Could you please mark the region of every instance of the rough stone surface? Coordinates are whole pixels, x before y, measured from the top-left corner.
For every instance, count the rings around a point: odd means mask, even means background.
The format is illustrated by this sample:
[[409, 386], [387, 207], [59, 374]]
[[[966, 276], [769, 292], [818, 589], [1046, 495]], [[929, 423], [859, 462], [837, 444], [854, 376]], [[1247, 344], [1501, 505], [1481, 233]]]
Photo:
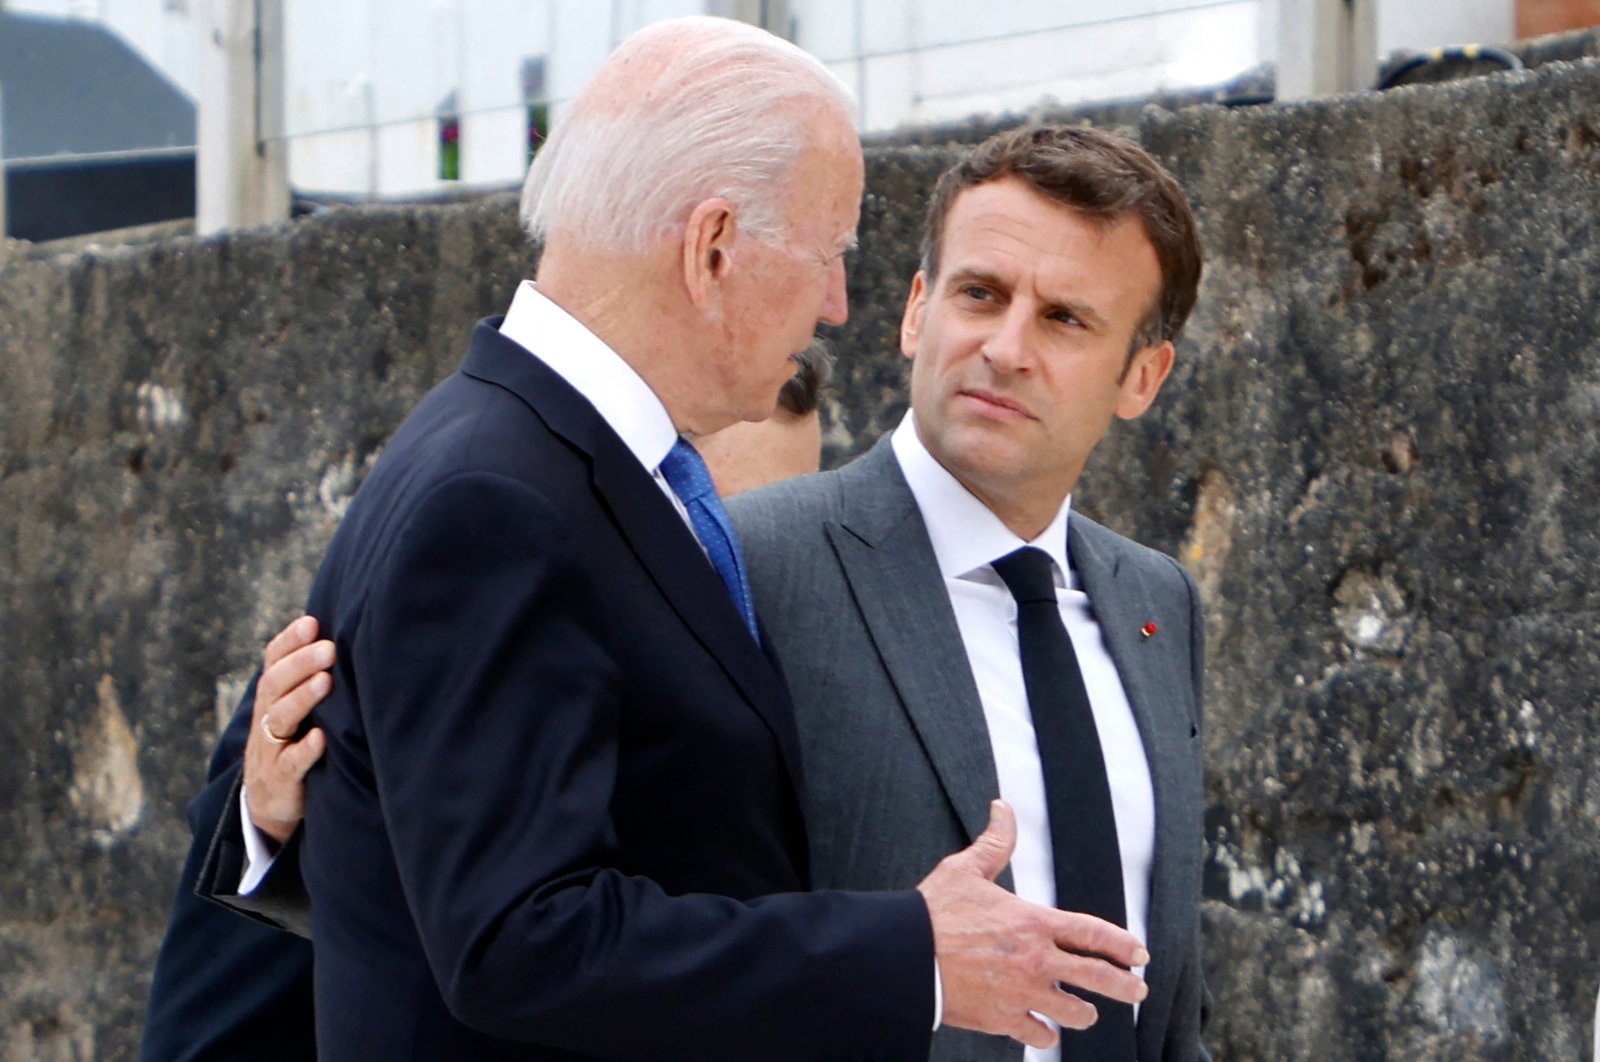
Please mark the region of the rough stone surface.
[[1208, 740], [1210, 959], [1219, 1012], [1212, 1040], [1227, 1058], [1578, 1058], [1588, 1041], [1600, 960], [1600, 629], [1600, 416], [1600, 218], [1600, 64], [1589, 62], [1363, 98], [1248, 111], [1148, 112], [1140, 133], [1193, 194], [1210, 258], [1200, 308], [1170, 391], [1152, 415], [1121, 434], [1083, 488], [1085, 503], [1142, 539], [1176, 550], [1207, 587], [1210, 625]]
[[[1209, 255], [1202, 300], [1166, 394], [1145, 419], [1116, 428], [1078, 491], [1082, 508], [1185, 561], [1201, 581], [1209, 618], [1207, 953], [1217, 1012], [1208, 1038], [1219, 1059], [1575, 1059], [1585, 1050], [1600, 965], [1600, 587], [1593, 559], [1600, 550], [1600, 64], [1592, 62], [1289, 107], [1144, 112], [1138, 131], [1195, 198]], [[421, 392], [454, 366], [472, 319], [501, 310], [531, 259], [506, 198], [438, 207], [334, 212], [257, 233], [56, 256], [10, 246], [0, 256], [0, 657], [10, 696], [0, 721], [0, 1058], [130, 1058], [156, 946], [188, 833], [183, 814], [218, 726], [269, 633], [296, 612], [323, 544], [388, 433]], [[873, 150], [850, 324], [838, 332], [844, 385], [826, 407], [830, 463], [867, 446], [905, 407], [896, 333], [925, 192], [954, 149], [913, 146]]]
[[454, 366], [470, 322], [504, 304], [530, 259], [509, 199], [461, 207], [337, 212], [292, 226], [201, 242], [191, 239], [65, 257], [15, 256], [0, 271], [0, 658], [11, 692], [0, 720], [0, 840], [7, 852], [0, 880], [0, 1059], [129, 1057], [135, 1045], [151, 965], [189, 836], [182, 809], [199, 786], [220, 713], [231, 711], [265, 636], [298, 608], [324, 544], [378, 448], [419, 395]]

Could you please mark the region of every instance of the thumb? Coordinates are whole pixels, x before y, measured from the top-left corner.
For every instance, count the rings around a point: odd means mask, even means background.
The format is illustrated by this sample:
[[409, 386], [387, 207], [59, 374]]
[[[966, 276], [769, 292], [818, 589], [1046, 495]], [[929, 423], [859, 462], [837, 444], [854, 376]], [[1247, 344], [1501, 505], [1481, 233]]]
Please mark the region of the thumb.
[[1005, 801], [997, 799], [991, 802], [989, 822], [984, 831], [968, 849], [972, 864], [983, 877], [992, 881], [1010, 861], [1016, 841], [1017, 830], [1014, 812]]

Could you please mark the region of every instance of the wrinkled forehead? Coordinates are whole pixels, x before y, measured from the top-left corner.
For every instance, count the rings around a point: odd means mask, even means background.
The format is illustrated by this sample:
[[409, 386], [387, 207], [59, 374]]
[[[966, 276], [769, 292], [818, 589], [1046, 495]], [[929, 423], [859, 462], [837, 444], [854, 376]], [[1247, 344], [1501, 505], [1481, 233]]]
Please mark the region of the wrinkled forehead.
[[1158, 300], [1162, 282], [1158, 254], [1139, 216], [1128, 212], [1116, 218], [1087, 213], [1037, 192], [1022, 181], [981, 183], [957, 196], [947, 216], [938, 266], [940, 284], [970, 275], [1005, 284], [1025, 284], [1046, 298], [1092, 308], [1107, 322], [1128, 318], [1129, 325], [1143, 319]]
[[964, 188], [954, 195], [936, 222], [942, 248], [948, 247], [957, 228], [968, 232], [978, 226], [1001, 232], [1012, 232], [1023, 238], [1037, 237], [1041, 224], [1051, 227], [1066, 225], [1092, 235], [1106, 237], [1115, 232], [1126, 239], [1147, 245], [1155, 254], [1155, 244], [1144, 221], [1135, 210], [1092, 211], [1047, 193], [1017, 174], [1006, 174]]

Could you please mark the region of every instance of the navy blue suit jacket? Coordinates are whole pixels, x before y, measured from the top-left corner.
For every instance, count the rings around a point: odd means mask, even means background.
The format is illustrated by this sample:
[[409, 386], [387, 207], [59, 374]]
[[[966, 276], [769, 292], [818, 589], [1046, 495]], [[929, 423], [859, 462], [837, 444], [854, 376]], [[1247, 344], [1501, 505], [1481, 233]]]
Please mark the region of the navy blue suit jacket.
[[238, 882], [237, 828], [218, 830], [237, 821], [237, 804], [229, 801], [235, 791], [251, 715], [255, 684], [253, 680], [213, 755], [206, 787], [189, 806], [188, 817], [194, 836], [155, 969], [141, 1045], [141, 1062], [296, 1062], [316, 1055], [312, 1005], [312, 948], [307, 940], [243, 917], [201, 896], [203, 865], [213, 877], [234, 874], [226, 892]]
[[326, 1058], [925, 1058], [931, 1022], [932, 931], [918, 893], [808, 893], [807, 840], [799, 806], [800, 767], [790, 701], [774, 662], [751, 639], [715, 573], [666, 497], [588, 402], [488, 322], [477, 327], [464, 367], [424, 400], [398, 431], [351, 506], [315, 582], [309, 608], [339, 647], [333, 694], [315, 711], [330, 750], [309, 780], [302, 870], [312, 901], [319, 1052]]

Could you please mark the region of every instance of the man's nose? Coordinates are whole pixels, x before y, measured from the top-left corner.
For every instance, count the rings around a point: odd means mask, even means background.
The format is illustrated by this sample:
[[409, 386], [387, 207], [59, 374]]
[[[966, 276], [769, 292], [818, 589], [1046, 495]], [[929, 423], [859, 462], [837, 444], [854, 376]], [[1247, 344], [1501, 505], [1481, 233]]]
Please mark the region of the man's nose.
[[984, 359], [995, 371], [1011, 373], [1027, 370], [1030, 361], [1028, 337], [1029, 315], [1019, 307], [1012, 305], [1004, 315], [993, 321], [992, 331], [985, 337], [981, 349]]

